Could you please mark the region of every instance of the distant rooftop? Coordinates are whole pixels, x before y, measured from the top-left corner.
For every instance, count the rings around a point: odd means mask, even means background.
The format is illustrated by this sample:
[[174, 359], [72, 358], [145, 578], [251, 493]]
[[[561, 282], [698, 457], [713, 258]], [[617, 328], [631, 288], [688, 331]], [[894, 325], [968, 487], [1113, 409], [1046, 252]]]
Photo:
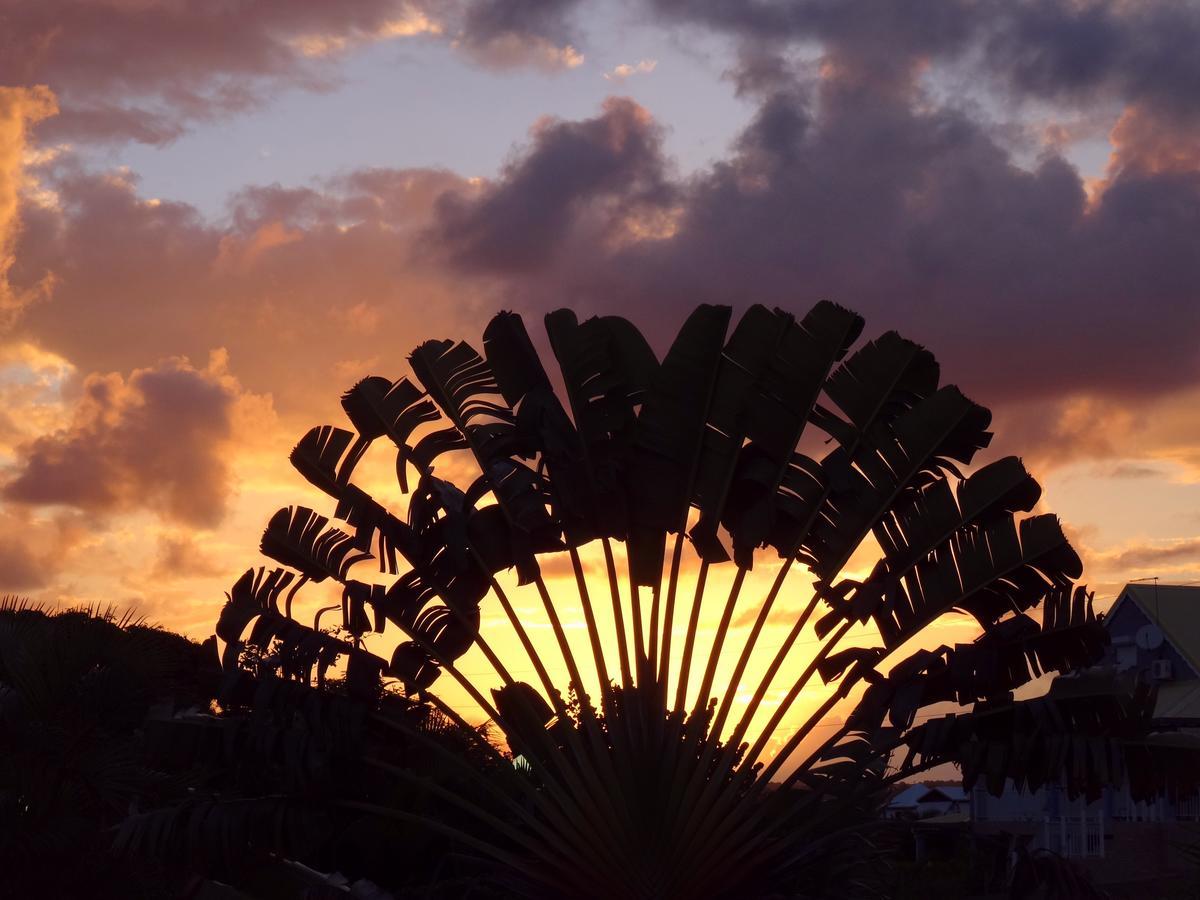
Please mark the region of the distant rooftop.
[[941, 802], [965, 802], [967, 798], [965, 791], [959, 786], [914, 784], [908, 787], [895, 796], [888, 805], [891, 809], [911, 808], [920, 803]]
[[1137, 605], [1151, 621], [1156, 623], [1177, 651], [1184, 657], [1194, 670], [1200, 673], [1200, 586], [1157, 584], [1142, 582], [1127, 584], [1121, 593], [1117, 603], [1124, 602], [1126, 598]]

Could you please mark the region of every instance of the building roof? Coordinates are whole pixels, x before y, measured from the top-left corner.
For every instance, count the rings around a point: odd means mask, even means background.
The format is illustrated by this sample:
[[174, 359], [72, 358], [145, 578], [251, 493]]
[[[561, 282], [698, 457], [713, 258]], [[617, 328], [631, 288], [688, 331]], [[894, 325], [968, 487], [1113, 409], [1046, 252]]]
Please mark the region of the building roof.
[[944, 802], [965, 802], [967, 798], [965, 793], [960, 786], [914, 784], [906, 788], [892, 798], [888, 805], [889, 808], [911, 808], [921, 803]]
[[917, 802], [934, 802], [947, 801], [964, 802], [968, 799], [966, 793], [961, 786], [953, 785], [938, 785], [929, 787], [928, 793], [924, 796], [919, 798]]
[[1154, 711], [1154, 719], [1200, 719], [1200, 680], [1189, 679], [1181, 682], [1169, 682], [1159, 686]]
[[928, 790], [928, 786], [919, 784], [915, 784], [906, 788], [894, 796], [888, 804], [888, 808], [895, 808], [912, 807], [916, 805], [918, 797], [924, 795]]
[[1157, 623], [1165, 636], [1196, 673], [1200, 675], [1200, 586], [1168, 585], [1148, 583], [1132, 583], [1125, 586], [1117, 603], [1134, 602], [1151, 621]]

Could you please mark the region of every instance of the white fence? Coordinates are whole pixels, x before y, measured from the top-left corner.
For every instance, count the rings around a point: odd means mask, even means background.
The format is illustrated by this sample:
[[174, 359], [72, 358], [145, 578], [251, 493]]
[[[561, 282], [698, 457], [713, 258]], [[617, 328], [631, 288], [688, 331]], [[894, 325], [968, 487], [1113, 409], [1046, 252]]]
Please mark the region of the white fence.
[[1175, 816], [1177, 820], [1194, 821], [1200, 820], [1200, 795], [1194, 794], [1188, 797], [1181, 797], [1176, 799], [1175, 804]]
[[1103, 815], [1086, 817], [1070, 816], [1045, 817], [1043, 825], [1042, 846], [1067, 858], [1104, 857], [1105, 851]]

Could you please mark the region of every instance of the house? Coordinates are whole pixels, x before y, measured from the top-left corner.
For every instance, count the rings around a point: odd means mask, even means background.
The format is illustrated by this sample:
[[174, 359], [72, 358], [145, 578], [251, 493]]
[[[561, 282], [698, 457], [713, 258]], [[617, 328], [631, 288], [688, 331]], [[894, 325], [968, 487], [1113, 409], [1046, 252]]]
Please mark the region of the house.
[[[1005, 834], [1028, 838], [1032, 849], [1045, 848], [1067, 857], [1088, 858], [1103, 870], [1105, 857], [1116, 855], [1109, 865], [1131, 875], [1139, 866], [1152, 874], [1177, 865], [1171, 846], [1178, 846], [1180, 823], [1200, 821], [1200, 797], [1193, 791], [1166, 794], [1150, 802], [1134, 803], [1127, 787], [1105, 788], [1100, 798], [1089, 804], [1084, 798], [1069, 799], [1063, 786], [1050, 784], [1035, 792], [1020, 792], [1010, 785], [998, 798], [978, 784], [970, 794], [970, 814], [976, 835]], [[1093, 671], [1058, 676], [1054, 690], [1084, 689], [1089, 675], [1103, 671], [1158, 686], [1154, 719], [1180, 730], [1151, 739], [1174, 745], [1200, 746], [1200, 628], [1200, 586], [1140, 584], [1127, 584], [1103, 620], [1112, 640], [1104, 658]]]
[[951, 814], [961, 814], [966, 812], [968, 805], [968, 799], [961, 786], [916, 784], [909, 786], [894, 796], [885, 808], [884, 817], [891, 819], [924, 819]]
[[1126, 585], [1106, 616], [1105, 623], [1111, 638], [1111, 645], [1100, 665], [1113, 667], [1118, 673], [1131, 673], [1143, 680], [1170, 684], [1193, 682], [1200, 678], [1200, 586], [1185, 586], [1138, 583]]

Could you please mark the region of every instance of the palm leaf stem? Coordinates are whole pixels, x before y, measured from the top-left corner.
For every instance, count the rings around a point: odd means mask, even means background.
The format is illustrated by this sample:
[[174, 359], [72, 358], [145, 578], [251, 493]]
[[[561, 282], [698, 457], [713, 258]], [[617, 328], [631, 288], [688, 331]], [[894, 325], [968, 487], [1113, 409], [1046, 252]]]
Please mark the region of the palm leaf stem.
[[[632, 827], [634, 816], [627, 803], [618, 805], [612, 800], [616, 792], [610, 788], [620, 778], [614, 768], [611, 753], [602, 743], [594, 708], [590, 705], [581, 675], [576, 663], [564, 630], [543, 577], [539, 573], [534, 583], [550, 620], [552, 628], [569, 671], [569, 677], [574, 685], [580, 708], [580, 721], [592, 747], [594, 764], [598, 764], [602, 775], [609, 783], [609, 789], [605, 788], [602, 779], [598, 784], [601, 795], [614, 813], [624, 813], [628, 830], [624, 833], [632, 835], [634, 831]], [[585, 765], [583, 770], [592, 777], [596, 779], [595, 765]], [[569, 729], [567, 735], [574, 736], [574, 729]], [[622, 793], [628, 802], [631, 796], [627, 793]], [[636, 586], [631, 583], [631, 590], [636, 591]]]
[[[833, 693], [803, 723], [763, 771], [761, 776], [764, 781], [768, 781], [782, 766], [794, 751], [826, 714], [849, 693], [856, 680], [848, 676], [842, 679]], [[822, 648], [805, 674], [810, 678], [818, 663], [826, 657], [833, 642], [828, 642]], [[782, 705], [789, 706], [799, 692], [807, 678], [801, 678]], [[849, 630], [849, 623], [844, 623], [834, 634], [840, 636]]]
[[[614, 834], [628, 833], [617, 826], [615, 819], [617, 815], [611, 791], [606, 789], [599, 779], [594, 766], [588, 765], [572, 766], [557, 747], [550, 743], [547, 758], [556, 761], [558, 767], [569, 779], [580, 773], [590, 782], [587, 793], [614, 818], [610, 823]], [[538, 672], [555, 711], [561, 721], [569, 723], [570, 717], [562, 698], [550, 679], [524, 627], [520, 625], [515, 611], [504, 592], [499, 590], [498, 597], [518, 632], [518, 637]], [[591, 740], [596, 756], [602, 760], [608, 758], [600, 744], [597, 724], [593, 716], [584, 718], [585, 730]], [[582, 761], [587, 756], [573, 727], [564, 730], [575, 759]], [[573, 790], [581, 790], [577, 781]]]
[[[484, 475], [493, 488], [495, 497], [511, 528], [519, 528], [518, 524], [504, 500], [504, 493], [497, 488], [487, 470], [486, 463], [487, 456], [477, 436], [451, 398], [452, 394], [440, 380], [435, 366], [426, 363], [423, 367], [425, 372], [418, 375], [424, 382], [427, 376], [432, 382], [425, 385], [431, 397], [446, 416], [458, 430], [471, 450]], [[566, 710], [561, 697], [551, 681], [543, 663], [519, 618], [493, 576], [492, 585], [540, 679], [556, 712], [566, 719]], [[480, 565], [485, 565], [478, 553], [472, 547], [472, 553]], [[583, 694], [582, 685], [575, 678], [577, 694]], [[545, 586], [539, 573], [539, 592], [545, 592]], [[419, 347], [414, 353], [414, 360], [425, 351]], [[435, 384], [437, 389], [436, 393], [431, 389]]]
[[[550, 741], [548, 733], [543, 732], [535, 736], [540, 752], [553, 762], [558, 774], [541, 770], [542, 781], [557, 803], [548, 803], [537, 789], [532, 790], [534, 804], [550, 817], [556, 820], [556, 827], [566, 833], [581, 832], [587, 846], [599, 848], [617, 868], [628, 868], [627, 861], [616, 848], [605, 840], [605, 836], [596, 831], [587, 813], [578, 803], [578, 798], [583, 796], [582, 787], [570, 770], [568, 761], [557, 747]], [[462, 729], [464, 733], [472, 735], [478, 744], [502, 765], [508, 763], [489, 742], [476, 732], [455, 710], [434, 694], [428, 692], [425, 698]], [[376, 713], [372, 718], [398, 730], [420, 734], [385, 716]], [[474, 774], [475, 770], [451, 754], [452, 758]], [[506, 725], [503, 719], [496, 719], [497, 723], [504, 729]], [[444, 750], [435, 742], [431, 743]]]
[[[760, 634], [767, 624], [767, 620], [795, 558], [789, 556], [780, 566], [779, 573], [770, 587], [746, 639], [731, 677], [713, 721], [713, 731], [719, 734], [725, 727], [725, 722], [733, 707], [733, 699], [736, 695]], [[802, 613], [794, 631], [798, 637], [817, 606], [814, 599], [806, 612]], [[750, 723], [747, 719], [739, 722], [730, 739], [735, 746], [742, 739]], [[775, 654], [780, 663], [768, 669], [768, 676], [764, 678], [760, 690], [764, 695], [782, 662], [781, 655]], [[756, 694], [750, 705], [749, 715], [753, 714], [762, 698]], [[785, 643], [785, 647], [790, 650], [795, 638]]]
[[428, 777], [370, 756], [364, 756], [362, 762], [455, 806], [519, 844], [533, 855], [557, 870], [568, 879], [585, 874], [582, 883], [601, 885], [607, 881], [603, 872], [592, 865], [589, 851], [593, 848], [586, 843], [576, 848], [569, 848], [562, 840], [562, 833], [540, 822], [482, 776], [473, 778], [483, 791], [502, 801], [507, 809], [522, 820], [534, 833], [527, 833], [498, 818], [478, 803], [443, 787]]
[[619, 592], [617, 570], [610, 540], [606, 536], [602, 542], [613, 610], [622, 680], [622, 686], [627, 692], [632, 690], [634, 682], [631, 669], [624, 616]]
[[661, 655], [659, 661], [658, 679], [660, 684], [660, 696], [664, 698], [667, 693], [670, 674], [670, 655], [672, 639], [673, 621], [684, 539], [684, 529], [680, 529], [676, 534], [672, 556], [663, 615], [661, 647]]
[[[814, 595], [804, 609], [777, 652], [761, 681], [747, 709], [730, 738], [730, 745], [736, 745], [744, 738], [760, 705], [774, 679], [816, 608], [820, 598]], [[761, 752], [761, 747], [770, 735], [773, 726], [768, 725], [761, 733], [755, 745]], [[773, 716], [772, 721], [778, 726], [778, 718]], [[782, 583], [782, 577], [776, 581]]]
[[627, 581], [631, 606], [630, 613], [633, 624], [633, 630], [635, 661], [635, 676], [638, 684], [648, 681], [646, 675], [651, 669], [646, 650], [645, 626], [640, 595], [640, 590], [627, 559]]
[[[662, 775], [671, 779], [671, 786], [667, 796], [665, 822], [675, 822], [681, 809], [689, 809], [688, 798], [694, 800], [694, 795], [709, 773], [709, 766], [718, 745], [719, 730], [708, 727], [705, 719], [706, 699], [714, 677], [722, 638], [728, 629], [737, 598], [743, 585], [747, 569], [738, 566], [737, 574], [731, 584], [722, 619], [717, 628], [702, 683], [691, 714], [684, 728], [682, 736], [678, 734], [678, 724], [674, 723], [671, 729], [672, 739], [665, 758], [669, 763]], [[693, 767], [676, 765], [675, 760], [681, 752], [690, 752], [703, 748], [699, 764]], [[670, 829], [664, 829], [663, 834], [671, 834]]]
[[[844, 623], [814, 657], [791, 690], [754, 746], [741, 760], [730, 784], [722, 786], [716, 777], [706, 783], [698, 776], [707, 771], [707, 763], [703, 761], [694, 774], [683, 807], [689, 810], [677, 844], [677, 855], [684, 858], [694, 833], [698, 832], [702, 840], [706, 837], [705, 846], [698, 852], [701, 856], [719, 840], [718, 836], [738, 820], [730, 814], [730, 807], [747, 801], [748, 797], [760, 793], [787, 754], [781, 752], [766, 771], [755, 775], [753, 765], [787, 708], [815, 672], [819, 664], [848, 630], [848, 624]], [[841, 697], [835, 692], [807, 721], [797, 733], [801, 741]], [[737, 748], [731, 743], [726, 746], [718, 771], [726, 771]], [[702, 760], [710, 760], [716, 748], [715, 738], [711, 738]], [[742, 784], [753, 775], [754, 780], [744, 798], [741, 791]], [[704, 792], [696, 800], [696, 794], [702, 787]]]
[[355, 811], [381, 818], [429, 829], [453, 840], [472, 847], [518, 872], [537, 883], [550, 883], [560, 890], [573, 891], [576, 886], [562, 883], [556, 879], [548, 879], [545, 872], [533, 866], [526, 860], [436, 819], [367, 802], [347, 800], [329, 801], [332, 807]]
[[702, 560], [697, 577], [685, 640], [675, 704], [676, 711], [681, 713], [686, 710], [687, 691], [695, 641], [704, 593], [710, 564], [707, 560]]
[[[724, 864], [731, 865], [764, 841], [774, 838], [774, 830], [765, 826], [770, 804], [754, 802], [771, 778], [766, 774], [758, 776], [745, 794], [740, 794], [740, 786], [749, 768], [741, 767], [724, 792], [733, 797], [732, 803], [725, 797], [706, 815], [698, 815], [699, 823], [689, 819], [680, 841], [681, 847], [677, 854], [676, 870], [707, 879], [711, 877], [712, 858], [724, 847], [730, 847], [732, 857]], [[806, 723], [805, 735], [842, 699], [836, 691], [822, 705]], [[781, 795], [790, 788], [790, 784], [777, 790], [777, 795]], [[741, 816], [734, 813], [736, 809], [746, 810]], [[755, 863], [749, 863], [746, 868], [752, 868]]]
[[551, 625], [552, 630], [567, 668], [569, 678], [574, 688], [580, 704], [580, 714], [583, 721], [594, 717], [594, 711], [588, 702], [586, 688], [563, 627], [544, 579], [539, 573], [534, 582], [535, 586]]
[[715, 632], [700, 688], [694, 705], [693, 717], [707, 708], [709, 695], [714, 679], [725, 637], [728, 631], [735, 607], [747, 574], [747, 568], [739, 567], [730, 587], [722, 616]]
[[583, 567], [577, 548], [570, 547], [569, 554], [584, 616], [595, 664], [601, 698], [606, 714], [610, 714], [611, 706], [611, 692], [606, 662]]

